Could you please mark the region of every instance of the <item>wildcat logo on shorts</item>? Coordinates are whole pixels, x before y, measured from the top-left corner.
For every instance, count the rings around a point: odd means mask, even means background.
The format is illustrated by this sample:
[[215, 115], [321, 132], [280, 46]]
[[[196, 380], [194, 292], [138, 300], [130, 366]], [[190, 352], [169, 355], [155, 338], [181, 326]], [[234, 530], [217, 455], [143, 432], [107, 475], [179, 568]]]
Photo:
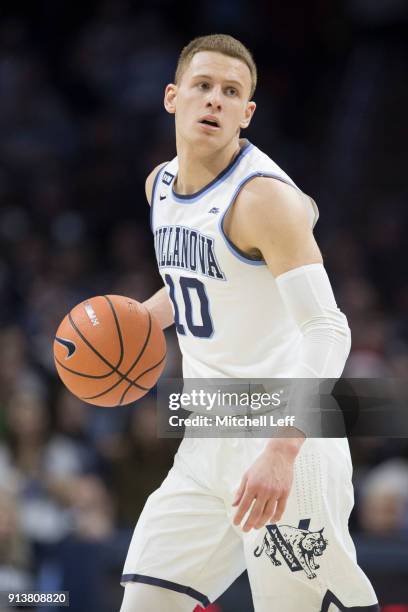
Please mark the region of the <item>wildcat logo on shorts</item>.
[[276, 524], [266, 525], [267, 532], [261, 545], [254, 550], [254, 556], [260, 557], [263, 552], [268, 556], [274, 566], [280, 566], [281, 562], [276, 557], [278, 550], [291, 571], [294, 572], [303, 570], [309, 579], [317, 578], [315, 571], [320, 567], [315, 561], [315, 556], [321, 556], [327, 547], [328, 541], [324, 538], [322, 533], [324, 528], [319, 531], [309, 531], [310, 519], [306, 519], [299, 522], [298, 528], [287, 525], [278, 525]]

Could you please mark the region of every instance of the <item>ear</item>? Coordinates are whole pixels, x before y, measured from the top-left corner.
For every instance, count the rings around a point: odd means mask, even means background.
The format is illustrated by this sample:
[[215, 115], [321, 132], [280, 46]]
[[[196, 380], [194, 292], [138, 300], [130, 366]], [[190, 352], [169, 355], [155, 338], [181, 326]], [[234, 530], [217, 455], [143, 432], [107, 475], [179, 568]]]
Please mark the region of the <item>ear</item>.
[[164, 106], [167, 112], [171, 114], [175, 114], [176, 110], [177, 85], [171, 83], [166, 86], [164, 97]]
[[243, 129], [247, 128], [249, 125], [256, 108], [256, 104], [254, 101], [250, 101], [247, 105], [245, 111], [243, 120], [240, 123], [240, 128]]

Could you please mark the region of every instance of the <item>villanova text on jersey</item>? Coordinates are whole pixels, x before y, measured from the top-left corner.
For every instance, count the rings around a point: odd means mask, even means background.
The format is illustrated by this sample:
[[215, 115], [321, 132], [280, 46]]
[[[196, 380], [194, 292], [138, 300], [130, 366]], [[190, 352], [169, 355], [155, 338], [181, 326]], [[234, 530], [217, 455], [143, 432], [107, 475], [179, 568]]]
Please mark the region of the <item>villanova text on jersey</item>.
[[204, 234], [197, 230], [191, 228], [178, 225], [164, 225], [155, 230], [155, 250], [159, 268], [170, 267], [192, 271], [214, 279], [225, 280], [225, 276], [220, 267], [215, 254], [214, 243], [214, 238]]

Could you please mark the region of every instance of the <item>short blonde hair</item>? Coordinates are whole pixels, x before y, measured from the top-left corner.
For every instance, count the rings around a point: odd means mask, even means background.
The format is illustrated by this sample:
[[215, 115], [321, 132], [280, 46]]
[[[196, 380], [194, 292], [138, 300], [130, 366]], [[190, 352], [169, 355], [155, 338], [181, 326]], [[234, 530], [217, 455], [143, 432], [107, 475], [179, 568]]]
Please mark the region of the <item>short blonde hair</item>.
[[241, 42], [229, 35], [221, 34], [214, 34], [195, 38], [183, 48], [178, 60], [175, 76], [175, 83], [178, 84], [183, 73], [189, 63], [196, 53], [203, 51], [210, 51], [217, 52], [230, 57], [236, 58], [244, 62], [248, 66], [251, 76], [251, 89], [249, 98], [251, 99], [255, 91], [257, 82], [257, 69], [251, 52]]

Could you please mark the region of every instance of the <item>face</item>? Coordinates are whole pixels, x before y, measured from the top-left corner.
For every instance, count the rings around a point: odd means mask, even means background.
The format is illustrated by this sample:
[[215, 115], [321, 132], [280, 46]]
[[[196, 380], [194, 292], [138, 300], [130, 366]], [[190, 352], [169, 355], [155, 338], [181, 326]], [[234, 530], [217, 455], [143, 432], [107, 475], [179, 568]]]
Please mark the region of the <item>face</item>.
[[202, 51], [195, 54], [181, 76], [178, 85], [173, 84], [167, 85], [164, 102], [166, 110], [175, 116], [178, 143], [184, 141], [201, 149], [211, 150], [224, 148], [238, 139], [240, 129], [246, 128], [249, 124], [256, 107], [255, 103], [248, 100], [251, 89], [251, 76], [249, 68], [243, 61], [215, 52]]

